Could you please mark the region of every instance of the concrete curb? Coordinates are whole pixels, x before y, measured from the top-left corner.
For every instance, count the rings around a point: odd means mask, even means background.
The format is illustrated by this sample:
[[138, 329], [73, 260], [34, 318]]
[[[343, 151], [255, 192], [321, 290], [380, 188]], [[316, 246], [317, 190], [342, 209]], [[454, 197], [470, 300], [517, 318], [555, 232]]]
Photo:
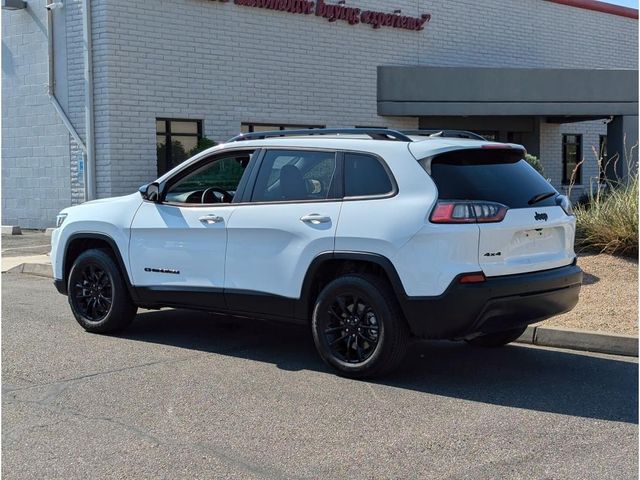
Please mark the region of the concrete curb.
[[53, 278], [52, 268], [51, 264], [39, 263], [22, 263], [7, 270], [7, 273], [22, 273], [51, 278]]
[[4, 225], [0, 226], [1, 234], [6, 235], [20, 235], [22, 234], [20, 226], [9, 226]]
[[561, 348], [618, 355], [638, 357], [638, 336], [577, 330], [558, 327], [541, 327], [529, 326], [523, 335], [516, 342], [543, 346]]

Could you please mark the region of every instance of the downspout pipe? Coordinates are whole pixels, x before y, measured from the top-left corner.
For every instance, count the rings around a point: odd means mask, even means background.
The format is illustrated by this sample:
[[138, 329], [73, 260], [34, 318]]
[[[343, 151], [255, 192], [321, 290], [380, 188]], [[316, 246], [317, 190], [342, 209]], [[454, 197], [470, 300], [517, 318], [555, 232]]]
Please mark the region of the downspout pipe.
[[86, 143], [86, 175], [87, 181], [85, 185], [86, 196], [88, 200], [92, 200], [96, 198], [96, 174], [94, 130], [94, 110], [93, 77], [92, 42], [91, 15], [91, 0], [83, 0], [83, 27], [84, 61], [85, 99], [85, 121]]
[[[47, 92], [50, 100], [55, 110], [72, 137], [81, 149], [86, 159], [87, 148], [59, 102], [55, 94], [55, 79], [54, 56], [53, 33], [53, 11], [57, 8], [61, 8], [63, 3], [49, 1], [46, 6], [47, 10], [47, 29], [48, 51], [48, 79]], [[85, 188], [85, 202], [87, 199], [87, 193]], [[87, 183], [85, 168], [85, 186]]]

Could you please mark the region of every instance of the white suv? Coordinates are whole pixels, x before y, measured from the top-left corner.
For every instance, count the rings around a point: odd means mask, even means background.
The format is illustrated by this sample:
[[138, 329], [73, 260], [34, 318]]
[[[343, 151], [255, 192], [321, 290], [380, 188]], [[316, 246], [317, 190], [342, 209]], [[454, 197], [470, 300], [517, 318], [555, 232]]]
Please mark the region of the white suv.
[[109, 333], [122, 329], [132, 321], [138, 308], [182, 307], [310, 324], [316, 347], [324, 361], [345, 376], [362, 377], [383, 374], [398, 365], [410, 338], [465, 340], [475, 345], [500, 346], [515, 340], [529, 324], [572, 309], [577, 304], [582, 276], [573, 250], [575, 225], [569, 201], [523, 160], [524, 147], [475, 139], [409, 135], [386, 129], [317, 130], [265, 132], [242, 135], [191, 158], [136, 193], [122, 197], [92, 201], [61, 211], [52, 239], [52, 262], [57, 289], [68, 296], [75, 319], [89, 332]]

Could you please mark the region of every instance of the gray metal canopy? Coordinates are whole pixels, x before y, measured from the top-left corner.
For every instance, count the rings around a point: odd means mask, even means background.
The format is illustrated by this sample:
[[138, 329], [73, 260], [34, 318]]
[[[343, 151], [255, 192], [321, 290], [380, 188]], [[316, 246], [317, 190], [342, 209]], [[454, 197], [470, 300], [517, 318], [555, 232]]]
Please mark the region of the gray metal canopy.
[[377, 102], [379, 115], [404, 116], [554, 116], [600, 117], [623, 115], [638, 115], [638, 72], [634, 70], [527, 69], [523, 68], [470, 68], [414, 66], [378, 66]]

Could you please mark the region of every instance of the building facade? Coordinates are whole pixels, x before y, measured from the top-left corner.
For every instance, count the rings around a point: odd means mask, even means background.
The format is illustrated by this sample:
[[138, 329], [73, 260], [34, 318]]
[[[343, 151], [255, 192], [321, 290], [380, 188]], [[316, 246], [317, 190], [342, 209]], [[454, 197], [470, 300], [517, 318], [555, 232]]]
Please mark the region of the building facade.
[[327, 1], [287, 0], [77, 0], [31, 0], [11, 11], [3, 8], [20, 2], [3, 0], [2, 23], [2, 222], [29, 228], [49, 227], [60, 209], [90, 199], [130, 193], [187, 157], [204, 137], [220, 142], [242, 131], [295, 127], [463, 128], [496, 140], [521, 143], [541, 159], [546, 175], [558, 189], [567, 190], [567, 173], [583, 160], [572, 194], [578, 196], [600, 177], [597, 156], [606, 144], [609, 155], [637, 143], [638, 12], [589, 0], [444, 0], [350, 0], [347, 4]]

